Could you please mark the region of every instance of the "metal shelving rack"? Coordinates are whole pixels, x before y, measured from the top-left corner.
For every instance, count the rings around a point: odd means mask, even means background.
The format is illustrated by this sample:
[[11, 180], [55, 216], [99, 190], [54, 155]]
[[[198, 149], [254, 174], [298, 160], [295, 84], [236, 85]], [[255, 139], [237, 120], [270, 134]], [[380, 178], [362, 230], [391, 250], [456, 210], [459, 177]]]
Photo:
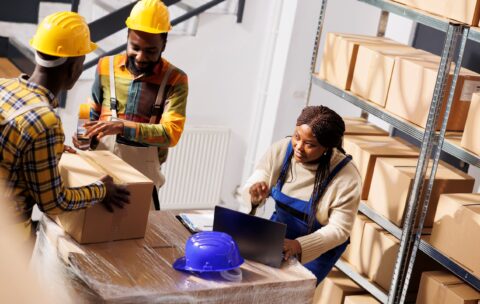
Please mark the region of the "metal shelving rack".
[[[394, 127], [420, 141], [422, 145], [413, 186], [408, 198], [408, 203], [403, 230], [378, 214], [364, 203], [360, 204], [359, 210], [367, 216], [400, 240], [400, 246], [390, 289], [387, 295], [374, 284], [354, 271], [346, 262], [339, 261], [336, 266], [383, 303], [404, 303], [407, 299], [407, 290], [418, 249], [427, 254], [480, 292], [480, 280], [469, 272], [434, 248], [426, 241], [421, 239], [421, 233], [426, 215], [434, 178], [429, 178], [429, 183], [425, 187], [423, 182], [426, 177], [434, 177], [437, 169], [441, 151], [444, 151], [461, 160], [475, 166], [480, 167], [480, 158], [450, 142], [445, 142], [446, 127], [466, 43], [467, 39], [480, 42], [480, 30], [471, 30], [468, 26], [452, 23], [447, 19], [442, 18], [387, 0], [357, 0], [376, 7], [382, 10], [377, 36], [383, 36], [390, 12], [410, 19], [414, 21], [437, 29], [446, 32], [446, 37], [440, 63], [435, 87], [427, 123], [425, 129], [420, 128], [347, 91], [342, 90], [315, 76], [316, 66], [323, 23], [327, 4], [327, 0], [323, 0], [320, 13], [314, 48], [312, 53], [311, 74], [307, 98], [307, 105], [310, 99], [312, 83], [336, 95], [362, 109], [362, 115], [366, 113], [374, 115], [385, 121]], [[440, 132], [435, 131], [445, 94], [448, 98]], [[447, 80], [453, 59], [456, 62], [451, 84], [447, 89]], [[433, 163], [430, 172], [426, 174], [429, 162]], [[419, 212], [420, 220], [416, 220]]]

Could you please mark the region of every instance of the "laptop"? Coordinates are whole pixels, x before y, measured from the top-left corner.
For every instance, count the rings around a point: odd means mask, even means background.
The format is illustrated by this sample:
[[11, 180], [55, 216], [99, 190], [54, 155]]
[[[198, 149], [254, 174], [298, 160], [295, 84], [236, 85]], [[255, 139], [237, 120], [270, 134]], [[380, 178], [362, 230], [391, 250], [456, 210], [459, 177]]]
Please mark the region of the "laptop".
[[214, 214], [213, 231], [218, 231], [227, 233], [235, 240], [239, 248], [241, 254], [244, 258], [255, 261], [274, 267], [280, 267], [283, 259], [283, 244], [286, 232], [286, 226], [285, 224], [272, 221], [219, 206], [215, 206]]

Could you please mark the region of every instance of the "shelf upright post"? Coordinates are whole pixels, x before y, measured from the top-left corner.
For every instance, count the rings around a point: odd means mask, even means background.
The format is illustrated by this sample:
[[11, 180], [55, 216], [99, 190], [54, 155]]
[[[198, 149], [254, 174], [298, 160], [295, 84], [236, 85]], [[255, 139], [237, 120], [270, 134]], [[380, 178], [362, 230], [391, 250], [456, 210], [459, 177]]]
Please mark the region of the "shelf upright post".
[[[458, 54], [456, 60], [454, 72], [451, 83], [447, 102], [440, 132], [438, 135], [438, 142], [436, 143], [436, 149], [434, 150], [433, 163], [430, 176], [434, 177], [437, 169], [441, 151], [443, 146], [448, 120], [454, 96], [458, 78], [460, 71], [464, 52], [469, 32], [469, 28], [459, 24], [458, 31], [454, 34], [458, 36], [461, 35]], [[400, 303], [404, 303], [416, 256], [421, 240], [421, 232], [423, 229], [423, 225], [427, 214], [431, 192], [432, 188], [433, 188], [434, 178], [429, 178], [427, 191], [424, 198], [423, 205], [419, 205], [418, 210], [421, 210], [421, 215], [418, 224], [418, 228], [415, 235], [411, 256], [408, 262], [407, 269], [403, 284], [403, 288], [400, 299]], [[458, 45], [458, 40], [454, 42]]]
[[310, 105], [310, 101], [312, 86], [313, 79], [316, 69], [317, 61], [321, 37], [326, 10], [327, 4], [327, 0], [322, 0], [321, 8], [317, 26], [317, 30], [314, 43], [312, 54], [310, 70], [310, 75], [308, 87], [307, 91], [306, 106]]
[[[436, 129], [438, 119], [443, 103], [453, 57], [457, 48], [459, 37], [462, 33], [465, 37], [464, 25], [454, 24], [449, 24], [437, 76], [434, 92], [423, 139], [419, 160], [417, 164], [413, 186], [408, 198], [408, 203], [406, 215], [403, 225], [403, 230], [388, 299], [388, 304], [404, 304], [409, 281], [420, 239], [423, 223], [416, 220], [418, 212], [422, 211], [426, 211], [431, 192], [440, 154], [441, 146], [445, 132], [437, 134]], [[460, 69], [464, 46], [462, 38], [462, 43], [463, 47], [460, 47], [459, 57], [460, 63], [457, 62], [455, 73], [449, 92], [449, 97], [447, 102], [447, 106], [451, 105], [452, 100], [457, 77]], [[430, 158], [433, 158], [433, 164], [429, 176], [426, 175]], [[445, 113], [441, 129], [445, 128], [449, 113]], [[426, 177], [430, 177], [428, 186], [424, 188], [424, 181]], [[435, 146], [437, 152], [432, 156]], [[423, 202], [420, 201], [423, 196]], [[468, 36], [468, 29], [466, 33]]]

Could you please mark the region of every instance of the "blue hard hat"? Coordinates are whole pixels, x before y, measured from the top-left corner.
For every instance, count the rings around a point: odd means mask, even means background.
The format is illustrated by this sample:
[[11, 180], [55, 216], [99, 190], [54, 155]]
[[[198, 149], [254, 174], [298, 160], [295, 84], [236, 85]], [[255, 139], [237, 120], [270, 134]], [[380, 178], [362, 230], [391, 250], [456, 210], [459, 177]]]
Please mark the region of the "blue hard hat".
[[173, 266], [176, 270], [201, 272], [222, 271], [232, 270], [239, 267], [245, 260], [240, 255], [238, 247], [232, 237], [226, 233], [214, 231], [206, 231], [194, 234], [187, 240], [185, 250], [185, 256], [178, 259], [174, 262]]

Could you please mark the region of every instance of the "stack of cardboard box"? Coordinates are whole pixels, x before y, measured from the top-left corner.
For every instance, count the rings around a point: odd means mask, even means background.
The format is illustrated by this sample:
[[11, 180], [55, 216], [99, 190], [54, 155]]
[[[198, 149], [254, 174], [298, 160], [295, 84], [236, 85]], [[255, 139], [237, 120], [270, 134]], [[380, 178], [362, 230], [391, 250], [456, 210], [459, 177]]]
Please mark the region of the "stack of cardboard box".
[[436, 15], [471, 25], [476, 26], [479, 24], [480, 14], [480, 1], [476, 0], [434, 0], [436, 1], [428, 0], [393, 0], [395, 1]]
[[367, 292], [344, 274], [340, 271], [334, 268], [322, 282], [316, 288], [314, 297], [313, 304], [343, 304], [345, 300], [346, 296], [366, 294]]
[[465, 193], [443, 194], [440, 197], [430, 240], [431, 245], [462, 266], [474, 275], [480, 278], [480, 194]]
[[475, 290], [461, 281], [460, 279], [453, 275], [442, 271], [436, 271], [432, 272], [423, 272], [416, 302], [416, 304], [475, 304], [480, 303], [480, 293]]
[[[348, 34], [328, 33], [319, 76], [331, 84], [343, 90], [350, 90], [355, 94], [366, 99], [399, 117], [422, 128], [426, 127], [427, 120], [432, 99], [440, 60], [439, 56], [384, 38]], [[480, 89], [480, 74], [462, 68], [459, 75], [447, 127], [447, 131], [463, 131], [473, 93]], [[451, 82], [453, 71], [453, 67], [447, 79]], [[441, 128], [442, 115], [436, 127]], [[442, 107], [446, 108], [446, 101]]]
[[480, 93], [474, 93], [472, 97], [471, 103], [469, 108], [468, 115], [466, 120], [465, 127], [461, 140], [461, 146], [466, 149], [480, 156], [480, 138], [477, 133], [480, 128], [480, 120], [477, 119], [480, 117]]
[[[404, 217], [406, 212], [408, 194], [413, 185], [418, 159], [414, 158], [380, 158], [377, 159], [371, 181], [367, 204], [379, 214], [383, 216], [399, 227], [403, 226]], [[475, 182], [474, 178], [465, 173], [440, 161], [438, 167], [429, 202], [429, 209], [424, 224], [425, 228], [432, 226], [438, 201], [440, 194], [447, 193], [471, 193]]]

